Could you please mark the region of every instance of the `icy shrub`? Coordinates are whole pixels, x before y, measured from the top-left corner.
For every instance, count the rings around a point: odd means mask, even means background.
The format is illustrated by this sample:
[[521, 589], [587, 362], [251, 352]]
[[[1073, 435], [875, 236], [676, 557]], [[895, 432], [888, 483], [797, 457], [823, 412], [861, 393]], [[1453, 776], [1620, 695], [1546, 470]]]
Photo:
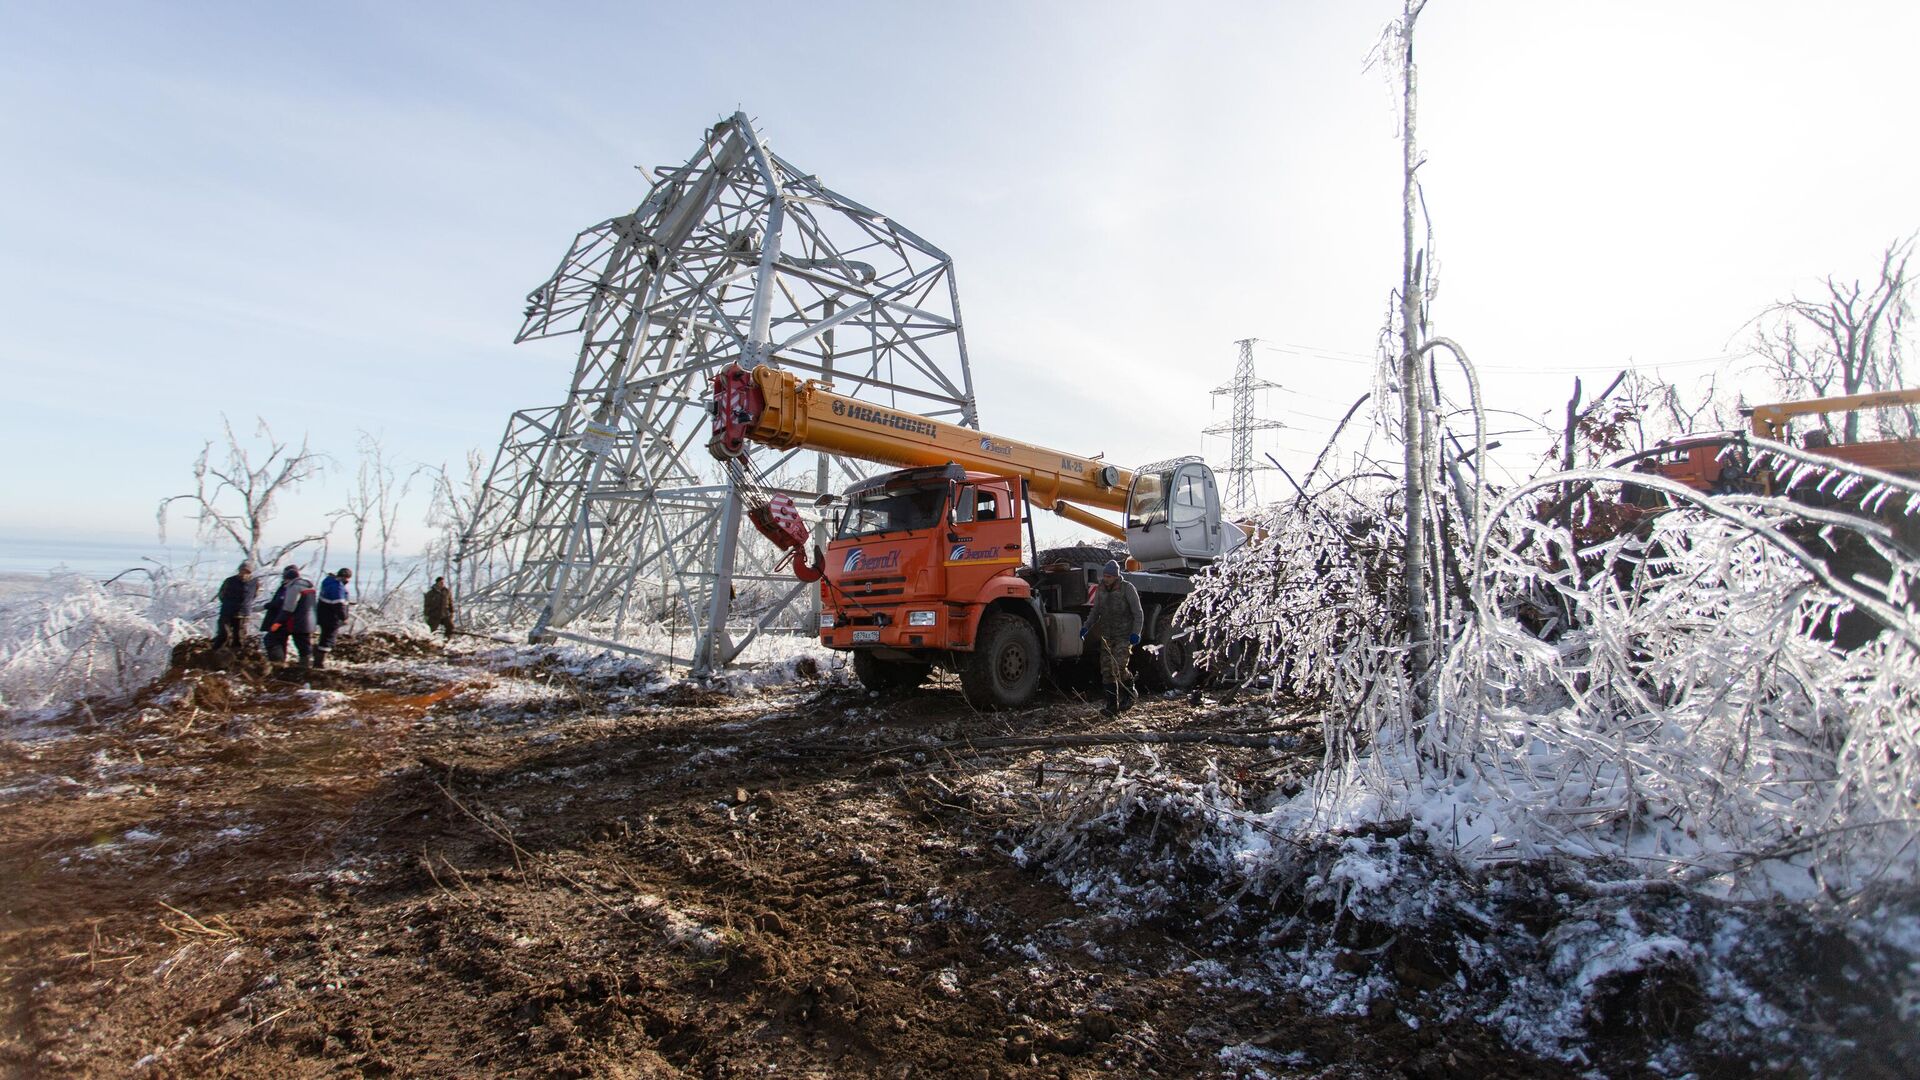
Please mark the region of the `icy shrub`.
[[372, 588], [356, 589], [352, 613], [352, 629], [361, 632], [377, 631], [412, 637], [426, 637], [432, 635], [422, 616], [424, 588], [397, 587], [383, 597], [375, 596]]
[[1399, 572], [1398, 534], [1387, 516], [1388, 498], [1377, 483], [1332, 484], [1314, 496], [1275, 506], [1259, 524], [1253, 539], [1201, 576], [1180, 610], [1181, 625], [1193, 631], [1198, 656], [1211, 670], [1241, 680], [1260, 672], [1272, 677], [1275, 691], [1301, 703], [1355, 710], [1375, 689], [1381, 673], [1374, 657], [1404, 632], [1404, 615], [1395, 600], [1394, 583]]
[[[1517, 544], [1487, 547], [1474, 612], [1448, 647], [1433, 726], [1419, 759], [1438, 764], [1404, 786], [1410, 812], [1478, 854], [1614, 856], [1690, 883], [1742, 886], [1757, 894], [1804, 891], [1809, 883], [1842, 895], [1882, 879], [1913, 880], [1920, 865], [1914, 807], [1920, 804], [1920, 662], [1910, 618], [1884, 598], [1903, 594], [1917, 567], [1889, 547], [1891, 577], [1860, 599], [1890, 617], [1891, 628], [1860, 649], [1834, 646], [1832, 632], [1855, 601], [1819, 579], [1826, 569], [1795, 554], [1803, 510], [1785, 501], [1726, 498], [1710, 512], [1686, 507], [1662, 514], [1637, 531], [1576, 551], [1564, 532], [1520, 555]], [[1552, 612], [1553, 634], [1538, 632], [1542, 612]]]
[[[1385, 491], [1334, 483], [1275, 510], [1253, 541], [1200, 580], [1182, 612], [1210, 666], [1241, 681], [1269, 675], [1274, 694], [1321, 710], [1328, 756], [1319, 779], [1295, 807], [1303, 835], [1408, 817], [1433, 842], [1477, 861], [1560, 857], [1626, 859], [1645, 873], [1746, 895], [1853, 894], [1875, 882], [1920, 880], [1920, 622], [1913, 613], [1920, 568], [1888, 522], [1920, 485], [1826, 462], [1827, 475], [1767, 444], [1784, 479], [1852, 503], [1821, 507], [1779, 497], [1702, 495], [1669, 480], [1599, 469], [1557, 474], [1519, 487], [1488, 507], [1473, 544], [1439, 498], [1431, 528], [1438, 669], [1424, 685], [1425, 711], [1416, 716], [1398, 584], [1398, 540]], [[1620, 485], [1638, 485], [1672, 504], [1647, 517], [1622, 511]], [[1482, 491], [1460, 505], [1489, 503]]]
[[208, 589], [196, 583], [174, 579], [163, 570], [155, 570], [147, 581], [106, 584], [74, 574], [55, 577], [44, 595], [0, 606], [0, 715], [11, 718], [60, 709], [90, 697], [122, 695], [140, 688], [165, 672], [173, 643], [204, 629], [188, 621], [209, 614]]

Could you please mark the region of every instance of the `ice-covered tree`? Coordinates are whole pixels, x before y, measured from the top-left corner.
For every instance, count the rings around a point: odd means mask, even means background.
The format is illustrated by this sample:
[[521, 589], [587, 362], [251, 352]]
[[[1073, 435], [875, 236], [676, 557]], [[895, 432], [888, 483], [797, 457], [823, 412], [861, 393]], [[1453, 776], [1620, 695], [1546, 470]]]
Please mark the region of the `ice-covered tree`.
[[194, 490], [160, 500], [156, 513], [160, 536], [164, 542], [169, 513], [175, 503], [186, 503], [202, 542], [229, 541], [259, 568], [276, 564], [297, 548], [322, 540], [322, 535], [308, 535], [270, 546], [265, 543], [266, 531], [283, 498], [303, 483], [321, 474], [326, 458], [310, 449], [304, 436], [297, 448], [274, 435], [266, 420], [258, 417], [252, 444], [242, 440], [224, 415], [222, 440], [207, 440], [193, 465]]

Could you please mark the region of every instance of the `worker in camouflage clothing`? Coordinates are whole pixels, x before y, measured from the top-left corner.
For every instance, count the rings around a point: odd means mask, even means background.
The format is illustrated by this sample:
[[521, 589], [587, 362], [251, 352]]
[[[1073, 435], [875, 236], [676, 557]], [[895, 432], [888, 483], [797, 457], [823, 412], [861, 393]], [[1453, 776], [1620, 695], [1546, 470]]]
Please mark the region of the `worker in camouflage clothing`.
[[427, 590], [423, 603], [423, 616], [431, 631], [440, 631], [449, 641], [453, 630], [454, 605], [451, 591], [443, 577], [436, 577], [432, 587]]
[[1144, 615], [1137, 589], [1122, 577], [1117, 561], [1109, 559], [1103, 567], [1100, 581], [1092, 591], [1092, 611], [1082, 630], [1082, 638], [1093, 643], [1100, 661], [1103, 690], [1107, 696], [1103, 714], [1114, 716], [1132, 706], [1135, 696], [1130, 665], [1131, 647], [1139, 644], [1144, 626]]

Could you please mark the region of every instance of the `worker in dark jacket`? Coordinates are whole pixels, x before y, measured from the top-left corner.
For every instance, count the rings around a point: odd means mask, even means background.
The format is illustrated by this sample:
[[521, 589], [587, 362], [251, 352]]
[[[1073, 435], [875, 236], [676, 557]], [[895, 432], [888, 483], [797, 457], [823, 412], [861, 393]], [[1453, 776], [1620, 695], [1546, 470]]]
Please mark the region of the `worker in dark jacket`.
[[242, 620], [253, 607], [258, 590], [258, 582], [253, 575], [253, 569], [250, 562], [241, 562], [236, 573], [223, 581], [216, 596], [219, 606], [213, 648], [238, 650], [244, 648], [249, 639], [242, 629]]
[[437, 577], [426, 593], [423, 604], [423, 616], [431, 631], [439, 631], [449, 639], [453, 630], [453, 620], [454, 608], [452, 594], [443, 577]]
[[313, 667], [324, 667], [326, 658], [333, 646], [337, 631], [348, 621], [351, 606], [350, 583], [352, 572], [347, 567], [324, 577], [319, 589], [316, 608], [319, 637], [315, 646]]
[[1081, 636], [1094, 644], [1100, 661], [1103, 688], [1107, 702], [1103, 712], [1107, 715], [1117, 715], [1133, 705], [1135, 695], [1130, 667], [1131, 646], [1139, 645], [1144, 625], [1144, 615], [1137, 589], [1122, 577], [1117, 561], [1109, 559], [1103, 567], [1100, 581], [1092, 592], [1092, 610]]
[[290, 639], [296, 647], [301, 667], [310, 667], [312, 660], [312, 640], [316, 625], [316, 589], [312, 582], [301, 576], [298, 567], [290, 565], [283, 570], [281, 585], [268, 603], [262, 625], [266, 632], [265, 647], [269, 660], [279, 663], [287, 659], [287, 644]]

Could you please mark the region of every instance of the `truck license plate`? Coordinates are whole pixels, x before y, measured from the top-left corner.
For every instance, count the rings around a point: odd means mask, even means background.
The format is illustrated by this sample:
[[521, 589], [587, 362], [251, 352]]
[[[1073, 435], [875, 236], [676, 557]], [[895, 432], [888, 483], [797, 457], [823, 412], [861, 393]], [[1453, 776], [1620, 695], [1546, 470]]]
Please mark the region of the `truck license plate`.
[[855, 630], [853, 633], [853, 641], [856, 643], [877, 643], [880, 638], [880, 633], [878, 630], [868, 629], [866, 630]]

